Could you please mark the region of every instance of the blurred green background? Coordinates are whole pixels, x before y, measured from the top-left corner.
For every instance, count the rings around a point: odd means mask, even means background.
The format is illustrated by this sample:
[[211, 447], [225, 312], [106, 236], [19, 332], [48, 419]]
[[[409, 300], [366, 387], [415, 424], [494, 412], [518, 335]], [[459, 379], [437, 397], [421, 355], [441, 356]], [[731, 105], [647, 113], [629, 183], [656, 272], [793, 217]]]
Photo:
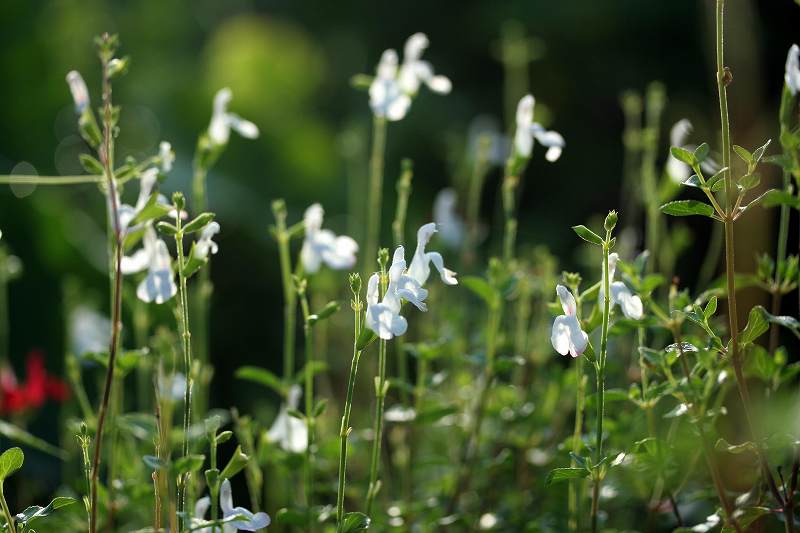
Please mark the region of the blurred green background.
[[[695, 123], [697, 138], [715, 144], [717, 114], [710, 19], [713, 2], [689, 0], [611, 0], [434, 2], [198, 0], [194, 1], [4, 0], [0, 5], [0, 103], [0, 173], [79, 174], [78, 154], [85, 149], [77, 134], [71, 99], [64, 78], [68, 70], [80, 69], [98, 102], [99, 70], [91, 38], [104, 31], [119, 33], [124, 54], [132, 56], [130, 72], [115, 85], [115, 102], [123, 106], [118, 157], [154, 154], [161, 139], [171, 141], [178, 159], [164, 189], [190, 190], [191, 159], [198, 134], [208, 125], [214, 91], [227, 85], [235, 93], [231, 109], [256, 123], [263, 134], [254, 142], [235, 137], [209, 177], [209, 203], [221, 222], [220, 253], [214, 258], [211, 351], [216, 370], [211, 405], [252, 407], [260, 390], [232, 379], [233, 370], [245, 363], [281, 370], [281, 290], [276, 249], [268, 233], [271, 199], [285, 197], [294, 222], [312, 201], [324, 203], [329, 228], [358, 235], [360, 228], [349, 227], [347, 211], [362, 208], [365, 190], [348, 194], [348, 184], [365, 178], [371, 118], [366, 93], [350, 88], [350, 77], [357, 73], [372, 73], [384, 48], [401, 48], [408, 35], [426, 31], [432, 43], [425, 57], [454, 83], [449, 97], [422, 92], [404, 121], [390, 125], [386, 163], [385, 214], [394, 210], [394, 181], [404, 156], [415, 160], [415, 172], [409, 228], [429, 220], [434, 194], [454, 180], [464, 180], [463, 147], [477, 116], [493, 117], [504, 130], [503, 66], [498, 60], [498, 43], [505, 23], [516, 20], [531, 38], [538, 56], [530, 63], [528, 83], [539, 104], [539, 117], [567, 138], [563, 159], [549, 165], [538, 154], [527, 173], [521, 208], [520, 243], [548, 245], [567, 268], [578, 266], [577, 242], [569, 227], [619, 205], [623, 155], [620, 92], [631, 87], [641, 92], [652, 79], [665, 82], [669, 97], [662, 137], [676, 120], [688, 116]], [[105, 310], [107, 285], [102, 197], [91, 186], [25, 189], [0, 188], [0, 225], [4, 241], [24, 263], [24, 276], [11, 285], [11, 361], [21, 373], [25, 354], [34, 347], [45, 349], [50, 369], [60, 371], [64, 346], [63, 294], [66, 279], [78, 279], [83, 296]], [[730, 94], [735, 143], [751, 147], [777, 136], [777, 109], [786, 52], [796, 34], [799, 9], [791, 0], [730, 1], [728, 19], [728, 59], [735, 75]], [[741, 268], [751, 268], [754, 253], [773, 250], [767, 233], [775, 213], [763, 212], [742, 226]], [[498, 170], [486, 182], [482, 212], [487, 223], [495, 219]], [[52, 413], [33, 420], [32, 431], [53, 437]], [[694, 221], [696, 250], [703, 250], [707, 223]], [[679, 266], [680, 275], [691, 278], [700, 258], [691, 257]], [[389, 243], [389, 215], [384, 219], [384, 245]], [[330, 282], [345, 287], [345, 276], [333, 276]]]

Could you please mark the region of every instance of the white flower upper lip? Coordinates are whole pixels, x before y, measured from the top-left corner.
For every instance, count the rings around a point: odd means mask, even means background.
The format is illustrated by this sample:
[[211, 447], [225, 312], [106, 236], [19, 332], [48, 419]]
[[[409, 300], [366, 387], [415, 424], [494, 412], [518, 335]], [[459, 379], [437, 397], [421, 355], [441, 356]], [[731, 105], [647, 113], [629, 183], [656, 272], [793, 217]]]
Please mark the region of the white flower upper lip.
[[797, 44], [793, 44], [788, 51], [785, 69], [785, 82], [792, 95], [796, 95], [800, 89], [800, 48]]
[[208, 129], [208, 134], [211, 141], [216, 145], [222, 145], [227, 144], [230, 134], [230, 130], [233, 129], [242, 136], [246, 138], [253, 139], [259, 137], [259, 130], [255, 124], [242, 118], [236, 114], [227, 111], [227, 107], [232, 98], [232, 91], [228, 88], [222, 88], [215, 94], [213, 105], [213, 114]]
[[581, 328], [580, 322], [577, 317], [577, 304], [575, 298], [569, 290], [562, 285], [557, 285], [556, 289], [564, 314], [556, 317], [552, 326], [551, 341], [552, 346], [559, 354], [564, 355], [570, 354], [573, 358], [581, 355], [586, 349], [588, 345], [588, 336]]
[[301, 420], [288, 414], [288, 409], [297, 409], [302, 392], [298, 385], [293, 385], [289, 390], [286, 404], [282, 405], [280, 410], [272, 425], [267, 433], [269, 440], [278, 444], [283, 450], [295, 453], [302, 453], [307, 449], [308, 439], [308, 429], [305, 423]]
[[534, 112], [535, 100], [533, 96], [528, 94], [519, 101], [516, 114], [516, 130], [514, 142], [514, 150], [520, 157], [529, 158], [532, 152], [534, 140], [548, 148], [545, 157], [548, 161], [553, 162], [559, 158], [565, 145], [564, 138], [557, 132], [547, 130], [538, 123], [534, 122]]
[[69, 86], [77, 113], [81, 113], [88, 107], [90, 102], [88, 89], [81, 75], [78, 71], [73, 70], [67, 74], [66, 79]]
[[452, 89], [452, 83], [447, 77], [435, 74], [431, 64], [420, 58], [430, 42], [424, 33], [415, 33], [405, 43], [403, 64], [399, 66], [399, 59], [396, 51], [392, 49], [385, 50], [376, 69], [376, 75], [369, 89], [371, 107], [375, 115], [393, 121], [401, 120], [406, 114], [414, 97], [423, 83], [434, 92], [447, 95]]
[[122, 274], [133, 274], [147, 269], [149, 274], [141, 281], [137, 288], [137, 297], [143, 301], [161, 304], [172, 298], [177, 292], [177, 286], [174, 281], [174, 273], [172, 269], [171, 258], [165, 242], [158, 237], [152, 225], [147, 225], [144, 230], [143, 241], [143, 246], [132, 255], [123, 257], [121, 265]]
[[[618, 254], [614, 252], [609, 254], [608, 261], [608, 267], [611, 305], [619, 305], [624, 314], [627, 318], [637, 320], [641, 318], [643, 314], [643, 304], [641, 298], [633, 293], [622, 281], [614, 281], [614, 277], [616, 269], [616, 265], [619, 259]], [[598, 302], [602, 304], [604, 292], [604, 281], [601, 286], [598, 298]]]
[[304, 270], [309, 273], [316, 273], [323, 263], [334, 269], [339, 270], [352, 268], [356, 262], [356, 254], [359, 248], [355, 240], [348, 236], [337, 236], [330, 230], [322, 229], [324, 210], [318, 202], [308, 207], [304, 215], [305, 237], [300, 257]]

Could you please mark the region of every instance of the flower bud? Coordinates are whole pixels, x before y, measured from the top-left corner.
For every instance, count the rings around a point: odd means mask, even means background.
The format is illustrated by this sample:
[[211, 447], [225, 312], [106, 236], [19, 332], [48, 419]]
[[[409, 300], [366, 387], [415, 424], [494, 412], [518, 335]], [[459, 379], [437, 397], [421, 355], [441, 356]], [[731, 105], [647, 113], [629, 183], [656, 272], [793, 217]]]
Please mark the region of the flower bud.
[[285, 200], [281, 199], [277, 199], [272, 202], [271, 207], [274, 216], [278, 221], [285, 220], [287, 214], [287, 210]]
[[360, 274], [356, 272], [349, 274], [349, 281], [351, 290], [356, 297], [359, 295], [362, 287], [362, 282]]
[[611, 210], [608, 214], [605, 220], [604, 225], [605, 230], [609, 232], [613, 231], [617, 223], [618, 217], [616, 210]]
[[177, 191], [173, 193], [172, 198], [173, 203], [176, 207], [178, 211], [184, 210], [185, 204], [185, 198], [182, 192]]
[[384, 272], [389, 261], [389, 250], [386, 248], [381, 248], [378, 252], [378, 263], [381, 271]]

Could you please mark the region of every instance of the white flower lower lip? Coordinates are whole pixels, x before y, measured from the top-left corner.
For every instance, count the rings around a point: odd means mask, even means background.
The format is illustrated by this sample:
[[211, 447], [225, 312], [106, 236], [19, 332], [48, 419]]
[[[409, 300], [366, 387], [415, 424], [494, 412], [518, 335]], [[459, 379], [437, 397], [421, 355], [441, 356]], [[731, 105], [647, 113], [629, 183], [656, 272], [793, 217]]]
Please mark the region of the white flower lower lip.
[[577, 317], [577, 304], [575, 298], [567, 288], [562, 285], [557, 285], [556, 289], [564, 314], [556, 317], [552, 326], [551, 343], [554, 349], [561, 355], [570, 355], [574, 358], [580, 356], [586, 349], [588, 345], [588, 336], [581, 328], [580, 322]]

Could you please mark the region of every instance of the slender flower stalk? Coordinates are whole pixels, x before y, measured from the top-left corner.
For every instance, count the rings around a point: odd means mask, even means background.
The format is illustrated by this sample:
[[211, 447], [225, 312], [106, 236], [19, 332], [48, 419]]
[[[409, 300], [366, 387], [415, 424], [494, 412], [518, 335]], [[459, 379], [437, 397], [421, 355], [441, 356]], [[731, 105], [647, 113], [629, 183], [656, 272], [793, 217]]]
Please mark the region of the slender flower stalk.
[[372, 142], [370, 161], [367, 213], [366, 243], [364, 256], [364, 271], [368, 270], [370, 262], [376, 255], [380, 234], [383, 186], [384, 161], [386, 145], [387, 129], [387, 121], [386, 117], [375, 115], [373, 119]]
[[113, 117], [111, 76], [109, 64], [113, 57], [116, 42], [115, 38], [106, 33], [101, 37], [100, 52], [103, 73], [102, 78], [103, 125], [102, 144], [98, 152], [105, 173], [108, 201], [109, 217], [111, 221], [113, 250], [112, 313], [111, 321], [112, 325], [108, 364], [101, 401], [98, 411], [95, 445], [93, 452], [90, 501], [91, 511], [89, 533], [96, 533], [98, 529], [97, 521], [99, 472], [103, 439], [103, 432], [111, 394], [121, 327], [122, 279], [121, 267], [122, 257], [122, 233], [119, 210], [119, 199], [116, 180], [113, 169], [114, 165]]
[[[581, 436], [582, 432], [585, 404], [586, 378], [584, 374], [584, 357], [578, 357], [575, 365], [576, 381], [576, 408], [572, 442], [572, 455], [570, 466], [574, 468], [577, 464], [574, 456], [579, 456], [583, 445]], [[568, 526], [571, 531], [578, 531], [580, 520], [580, 516], [578, 507], [580, 487], [578, 480], [573, 480], [569, 483], [568, 500], [569, 522]], [[577, 287], [573, 287], [576, 301], [576, 317], [580, 322], [581, 298], [581, 294], [577, 289]]]
[[[184, 235], [181, 218], [176, 216], [176, 225], [177, 231], [174, 236], [176, 245], [179, 283], [179, 311], [181, 322], [181, 330], [184, 372], [186, 379], [186, 383], [184, 391], [183, 420], [183, 431], [181, 453], [181, 457], [187, 457], [189, 453], [189, 431], [191, 424], [191, 408], [193, 379], [192, 374], [192, 350], [189, 317], [187, 282], [184, 265], [183, 239]], [[184, 514], [186, 510], [187, 489], [190, 475], [187, 471], [178, 481], [178, 489], [177, 508], [179, 517], [182, 516], [183, 527], [188, 529], [190, 525], [189, 517]], [[173, 197], [176, 211], [180, 212], [184, 206], [183, 194], [177, 193]]]
[[642, 192], [646, 217], [646, 230], [645, 247], [651, 255], [648, 264], [648, 271], [652, 273], [659, 264], [659, 227], [661, 223], [660, 204], [658, 196], [658, 188], [656, 170], [656, 158], [658, 150], [660, 123], [665, 101], [664, 87], [659, 83], [651, 83], [647, 89], [646, 98], [646, 104], [645, 127], [642, 132], [642, 147], [641, 168]]
[[[412, 160], [404, 159], [402, 163], [402, 171], [396, 185], [397, 191], [397, 202], [395, 216], [392, 226], [394, 243], [395, 247], [406, 245], [404, 236], [405, 230], [408, 202], [412, 190], [413, 166]], [[395, 345], [396, 349], [398, 377], [403, 384], [408, 383], [408, 360], [402, 337], [398, 337]], [[403, 405], [407, 405], [409, 400], [407, 391], [405, 387], [400, 387], [400, 395]]]
[[295, 336], [297, 308], [297, 296], [293, 284], [290, 250], [290, 233], [286, 225], [286, 206], [284, 200], [277, 200], [271, 205], [276, 222], [275, 235], [278, 245], [281, 274], [284, 296], [284, 328], [283, 351], [283, 375], [285, 382], [291, 380], [294, 374], [295, 364]]
[[[600, 353], [595, 364], [596, 372], [597, 406], [596, 425], [595, 465], [599, 465], [603, 458], [602, 446], [603, 440], [603, 426], [605, 395], [605, 372], [607, 353], [611, 297], [609, 267], [609, 251], [611, 244], [611, 232], [615, 224], [609, 222], [610, 214], [606, 221], [606, 233], [602, 248], [603, 252], [603, 282], [602, 305], [602, 319], [600, 349]], [[592, 531], [596, 533], [598, 529], [599, 498], [601, 481], [599, 473], [595, 473], [592, 501], [591, 516]]]
[[313, 371], [314, 353], [312, 322], [312, 317], [309, 306], [306, 292], [308, 280], [295, 278], [296, 289], [304, 319], [305, 367], [304, 377], [305, 385], [304, 397], [305, 403], [305, 418], [307, 433], [307, 440], [305, 452], [305, 491], [307, 510], [307, 527], [310, 532], [313, 528], [313, 521], [311, 511], [313, 505], [314, 485], [314, 455], [313, 450], [315, 426], [314, 403], [314, 375]]
[[63, 185], [92, 184], [105, 183], [108, 178], [104, 175], [89, 175], [67, 176], [48, 176], [26, 175], [0, 175], [0, 184], [10, 184], [51, 185]]
[[337, 533], [342, 533], [344, 529], [344, 504], [346, 480], [347, 451], [349, 434], [353, 430], [350, 426], [350, 418], [353, 401], [353, 395], [361, 352], [358, 346], [358, 341], [363, 325], [363, 304], [360, 293], [361, 289], [361, 279], [358, 272], [350, 275], [350, 283], [353, 294], [351, 305], [354, 315], [353, 357], [351, 363], [347, 387], [346, 396], [339, 434], [340, 442], [339, 473], [338, 483], [336, 516], [337, 520]]

